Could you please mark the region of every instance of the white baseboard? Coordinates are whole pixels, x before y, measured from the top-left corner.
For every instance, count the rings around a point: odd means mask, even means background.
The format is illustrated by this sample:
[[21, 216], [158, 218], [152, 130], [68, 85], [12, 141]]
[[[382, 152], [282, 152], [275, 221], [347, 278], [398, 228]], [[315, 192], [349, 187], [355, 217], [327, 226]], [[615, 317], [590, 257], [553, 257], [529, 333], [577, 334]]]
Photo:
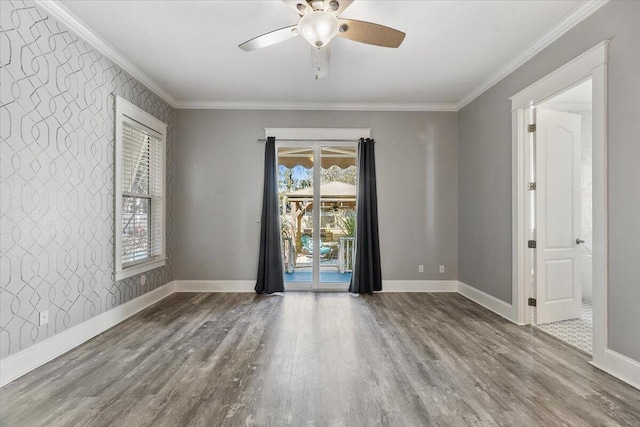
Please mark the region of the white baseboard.
[[635, 388], [640, 390], [640, 362], [616, 352], [610, 349], [606, 349], [604, 355], [603, 363], [589, 362], [594, 366], [630, 385]]
[[457, 292], [457, 281], [453, 280], [382, 280], [382, 292]]
[[38, 367], [69, 351], [101, 333], [170, 295], [174, 292], [174, 281], [162, 286], [79, 324], [62, 332], [33, 345], [19, 352], [0, 360], [0, 387], [20, 377]]
[[458, 282], [457, 292], [460, 294], [480, 305], [490, 310], [504, 318], [514, 323], [518, 323], [513, 318], [513, 314], [512, 305], [490, 295], [466, 284], [462, 282]]
[[179, 280], [175, 282], [175, 292], [255, 292], [256, 280]]

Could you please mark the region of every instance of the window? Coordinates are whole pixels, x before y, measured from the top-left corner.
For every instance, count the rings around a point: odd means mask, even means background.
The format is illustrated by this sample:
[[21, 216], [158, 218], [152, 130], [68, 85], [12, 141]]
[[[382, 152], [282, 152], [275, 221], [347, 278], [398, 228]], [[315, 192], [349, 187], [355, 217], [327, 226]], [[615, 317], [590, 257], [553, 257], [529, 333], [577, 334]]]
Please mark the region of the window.
[[116, 97], [116, 119], [115, 128], [116, 136], [115, 159], [115, 279], [119, 280], [163, 266], [166, 260], [165, 251], [165, 185], [165, 159], [166, 125], [154, 117], [121, 98]]

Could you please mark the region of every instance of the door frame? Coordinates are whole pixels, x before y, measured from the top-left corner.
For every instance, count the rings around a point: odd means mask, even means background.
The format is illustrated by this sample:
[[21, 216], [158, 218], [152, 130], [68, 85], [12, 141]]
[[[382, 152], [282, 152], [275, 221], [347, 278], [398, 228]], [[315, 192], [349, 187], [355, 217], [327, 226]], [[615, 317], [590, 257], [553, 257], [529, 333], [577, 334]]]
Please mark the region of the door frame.
[[[340, 146], [353, 146], [361, 138], [370, 138], [371, 129], [367, 128], [265, 128], [265, 138], [276, 137], [276, 147], [313, 147], [314, 159], [321, 159], [321, 149], [323, 145]], [[313, 268], [312, 281], [310, 285], [300, 282], [292, 282], [285, 286], [285, 291], [347, 291], [349, 287], [338, 283], [320, 283], [320, 250], [313, 252]], [[318, 207], [318, 214], [313, 216], [313, 248], [320, 248], [320, 223], [321, 219], [320, 208], [320, 194], [315, 192], [315, 186], [321, 184], [321, 174], [320, 168], [316, 167], [314, 162], [313, 182], [314, 190], [314, 207]]]
[[608, 250], [607, 227], [608, 222], [607, 215], [608, 202], [607, 195], [607, 68], [609, 40], [605, 40], [561, 67], [511, 97], [512, 119], [512, 318], [519, 325], [531, 324], [532, 308], [527, 305], [528, 297], [534, 297], [532, 284], [527, 273], [532, 271], [533, 265], [531, 251], [527, 246], [530, 235], [530, 213], [532, 208], [528, 188], [528, 179], [531, 175], [531, 150], [528, 141], [532, 137], [526, 126], [535, 119], [535, 106], [572, 87], [590, 78], [592, 82], [593, 154], [593, 312], [593, 364], [603, 365], [608, 344], [607, 329]]

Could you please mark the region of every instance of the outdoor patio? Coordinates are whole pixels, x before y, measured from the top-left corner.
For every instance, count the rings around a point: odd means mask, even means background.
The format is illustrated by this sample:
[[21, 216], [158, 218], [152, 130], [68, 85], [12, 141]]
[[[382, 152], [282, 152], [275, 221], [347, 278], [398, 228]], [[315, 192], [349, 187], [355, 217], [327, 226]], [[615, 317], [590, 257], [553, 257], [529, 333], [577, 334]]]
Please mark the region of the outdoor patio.
[[[353, 265], [354, 245], [353, 229], [349, 230], [348, 225], [349, 220], [353, 221], [355, 212], [356, 185], [339, 182], [327, 182], [320, 186], [321, 201], [319, 210], [321, 218], [319, 261], [321, 283], [350, 283], [351, 271]], [[285, 282], [299, 282], [304, 283], [313, 281], [313, 255], [314, 251], [312, 233], [313, 197], [312, 188], [305, 188], [287, 193], [283, 199], [283, 220], [289, 236], [283, 236]]]
[[[340, 237], [337, 241], [321, 244], [320, 269], [320, 282], [327, 283], [346, 283], [350, 282], [351, 274], [354, 258], [354, 247], [355, 239], [352, 237]], [[313, 255], [307, 251], [297, 251], [292, 238], [283, 238], [285, 282], [312, 282], [313, 259]], [[329, 250], [324, 254], [322, 254], [322, 249]]]
[[[323, 271], [321, 268], [320, 275], [320, 283], [350, 283], [351, 279], [351, 272], [340, 273], [340, 272], [334, 270], [332, 271]], [[293, 282], [308, 283], [312, 282], [312, 271], [301, 271], [297, 270], [292, 273], [285, 273], [285, 282]]]
[[[347, 270], [343, 267], [341, 268], [339, 261], [336, 257], [332, 259], [320, 259], [320, 283], [350, 283], [351, 277], [351, 270]], [[312, 260], [310, 256], [301, 254], [297, 256], [296, 267], [294, 268], [285, 269], [285, 282], [295, 282], [304, 283], [313, 281]]]

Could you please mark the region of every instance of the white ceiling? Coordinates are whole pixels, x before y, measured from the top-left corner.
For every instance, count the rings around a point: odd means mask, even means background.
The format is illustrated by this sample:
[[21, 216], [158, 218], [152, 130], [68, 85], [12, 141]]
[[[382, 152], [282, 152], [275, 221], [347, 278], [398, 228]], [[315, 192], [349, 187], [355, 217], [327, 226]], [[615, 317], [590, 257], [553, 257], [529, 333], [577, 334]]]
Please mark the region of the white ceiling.
[[372, 1], [356, 0], [341, 17], [370, 21], [399, 29], [408, 34], [398, 50], [375, 47], [338, 38], [332, 41], [331, 71], [329, 77], [316, 81], [311, 68], [310, 47], [303, 39], [297, 38], [258, 51], [244, 52], [237, 45], [260, 34], [297, 23], [297, 14], [280, 1], [115, 1], [111, 0], [93, 1], [60, 0], [60, 3], [101, 38], [146, 74], [175, 99], [206, 102], [303, 103], [333, 102], [340, 103], [455, 104], [487, 83], [488, 79], [542, 37], [549, 34], [562, 21], [576, 20], [566, 17], [582, 4], [581, 0], [418, 1]]

